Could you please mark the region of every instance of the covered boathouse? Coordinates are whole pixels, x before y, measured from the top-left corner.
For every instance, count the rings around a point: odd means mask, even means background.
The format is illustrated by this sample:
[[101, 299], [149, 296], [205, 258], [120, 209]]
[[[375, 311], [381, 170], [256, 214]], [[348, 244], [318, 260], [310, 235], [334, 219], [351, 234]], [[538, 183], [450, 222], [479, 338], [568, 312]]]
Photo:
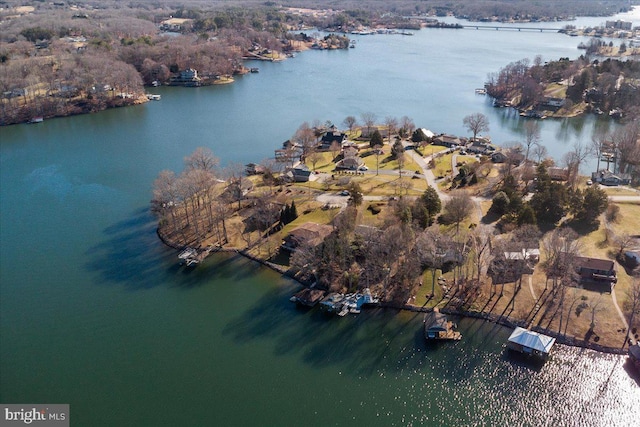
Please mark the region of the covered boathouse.
[[456, 325], [452, 322], [448, 320], [446, 315], [442, 313], [436, 308], [431, 312], [426, 314], [424, 320], [424, 335], [427, 340], [461, 340], [461, 333], [455, 330]]
[[508, 340], [507, 347], [512, 350], [528, 355], [534, 355], [546, 360], [552, 347], [557, 339], [542, 334], [519, 327], [517, 327], [512, 333]]

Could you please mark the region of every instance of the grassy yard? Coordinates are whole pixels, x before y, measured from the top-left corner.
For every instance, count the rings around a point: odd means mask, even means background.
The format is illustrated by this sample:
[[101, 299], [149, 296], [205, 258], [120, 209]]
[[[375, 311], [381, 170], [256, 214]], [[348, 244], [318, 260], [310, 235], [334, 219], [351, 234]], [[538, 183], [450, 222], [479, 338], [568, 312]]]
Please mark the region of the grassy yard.
[[616, 234], [621, 234], [625, 233], [633, 235], [637, 235], [640, 234], [640, 204], [636, 203], [615, 203], [620, 209], [620, 220], [613, 224], [613, 229]]

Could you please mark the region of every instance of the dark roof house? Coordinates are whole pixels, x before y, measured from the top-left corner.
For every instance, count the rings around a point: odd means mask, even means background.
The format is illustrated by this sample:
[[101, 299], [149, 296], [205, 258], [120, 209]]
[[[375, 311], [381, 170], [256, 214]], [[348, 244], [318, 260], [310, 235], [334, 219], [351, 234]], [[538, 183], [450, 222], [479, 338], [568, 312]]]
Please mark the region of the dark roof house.
[[576, 270], [580, 277], [580, 282], [599, 283], [609, 285], [617, 282], [615, 266], [614, 261], [610, 260], [585, 257], [576, 257], [575, 259]]
[[307, 242], [314, 246], [320, 245], [326, 236], [328, 236], [333, 230], [332, 226], [308, 222], [293, 230], [285, 237], [282, 243], [282, 248], [292, 252], [296, 250], [299, 246], [305, 242]]
[[320, 148], [323, 149], [328, 150], [334, 142], [341, 144], [347, 139], [346, 134], [334, 130], [330, 130], [323, 135], [320, 142]]
[[436, 136], [433, 140], [433, 144], [447, 147], [452, 148], [457, 147], [463, 145], [463, 143], [460, 138], [451, 135], [441, 134], [443, 135]]

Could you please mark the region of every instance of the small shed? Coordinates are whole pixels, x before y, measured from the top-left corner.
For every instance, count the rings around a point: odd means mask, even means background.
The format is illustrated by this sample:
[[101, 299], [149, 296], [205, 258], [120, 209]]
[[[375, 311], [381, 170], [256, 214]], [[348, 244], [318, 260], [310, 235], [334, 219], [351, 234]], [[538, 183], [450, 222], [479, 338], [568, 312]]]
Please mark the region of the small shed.
[[556, 339], [542, 334], [519, 327], [517, 327], [512, 333], [508, 340], [507, 347], [512, 350], [525, 354], [538, 356], [544, 359], [548, 358], [549, 353], [554, 344]]

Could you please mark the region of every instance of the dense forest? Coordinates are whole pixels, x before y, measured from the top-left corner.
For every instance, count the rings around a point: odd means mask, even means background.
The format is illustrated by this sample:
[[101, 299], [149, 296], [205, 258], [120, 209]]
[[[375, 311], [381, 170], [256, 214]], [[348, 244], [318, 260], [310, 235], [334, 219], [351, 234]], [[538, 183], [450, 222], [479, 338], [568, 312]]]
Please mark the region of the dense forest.
[[420, 23], [412, 17], [419, 15], [453, 15], [474, 19], [510, 20], [515, 19], [545, 20], [582, 14], [604, 15], [621, 11], [630, 6], [627, 1], [551, 1], [527, 2], [519, 0], [503, 1], [378, 1], [286, 1], [282, 3], [255, 0], [223, 1], [188, 0], [178, 3], [162, 0], [127, 3], [116, 1], [85, 1], [81, 3], [3, 0], [0, 4], [0, 125], [24, 122], [36, 119], [95, 111], [145, 101], [143, 85], [172, 83], [184, 69], [198, 70], [197, 84], [228, 82], [232, 74], [246, 72], [241, 60], [246, 57], [270, 60], [280, 59], [289, 51], [302, 48], [305, 44], [319, 48], [347, 48], [347, 37], [332, 35], [322, 40], [292, 30], [307, 31], [311, 28], [329, 29], [338, 32], [346, 32], [364, 27], [419, 28]]

